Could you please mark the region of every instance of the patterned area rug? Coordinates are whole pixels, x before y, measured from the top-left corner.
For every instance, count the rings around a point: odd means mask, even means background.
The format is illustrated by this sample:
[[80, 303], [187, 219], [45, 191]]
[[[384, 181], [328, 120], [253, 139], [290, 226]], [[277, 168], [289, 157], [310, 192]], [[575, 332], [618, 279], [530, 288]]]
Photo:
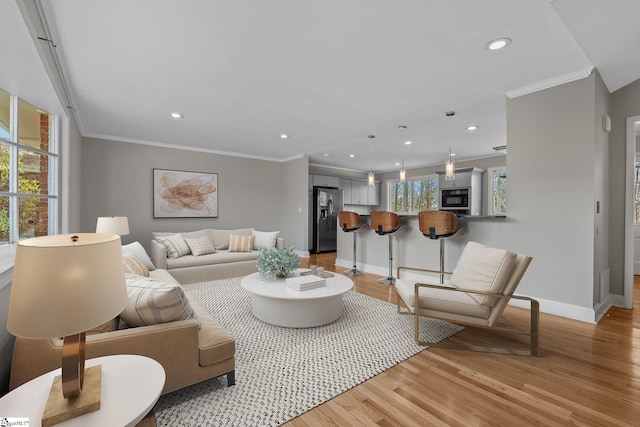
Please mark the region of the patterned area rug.
[[[185, 290], [196, 298], [236, 339], [236, 386], [226, 387], [226, 378], [216, 378], [177, 391], [161, 397], [154, 408], [158, 426], [277, 426], [332, 398], [420, 352], [425, 348], [415, 345], [413, 338], [413, 317], [396, 314], [396, 306], [353, 291], [344, 294], [345, 309], [342, 318], [328, 325], [305, 329], [292, 329], [273, 326], [257, 320], [251, 313], [250, 294], [240, 287], [241, 277], [186, 285]], [[421, 331], [429, 341], [436, 342], [447, 338], [464, 328], [457, 325], [432, 319], [421, 319]]]

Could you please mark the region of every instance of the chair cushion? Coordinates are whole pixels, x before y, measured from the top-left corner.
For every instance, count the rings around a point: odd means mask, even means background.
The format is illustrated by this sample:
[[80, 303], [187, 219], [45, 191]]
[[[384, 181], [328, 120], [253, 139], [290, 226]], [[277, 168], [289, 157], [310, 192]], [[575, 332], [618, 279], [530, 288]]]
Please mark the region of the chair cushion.
[[[459, 288], [497, 293], [502, 293], [515, 264], [517, 253], [501, 249], [491, 248], [475, 242], [468, 242], [454, 270], [450, 280], [451, 284]], [[489, 306], [494, 306], [498, 298], [479, 294], [470, 294], [478, 303]]]
[[[419, 289], [418, 305], [419, 309], [434, 310], [446, 313], [453, 313], [464, 316], [476, 317], [486, 319], [489, 315], [490, 311], [490, 307], [479, 303], [467, 293], [428, 288], [424, 287]], [[399, 297], [410, 307], [415, 307], [415, 294], [414, 292], [416, 280], [400, 279], [396, 279], [395, 287]], [[424, 283], [439, 284], [426, 279], [419, 282]], [[453, 286], [445, 284], [444, 286]]]

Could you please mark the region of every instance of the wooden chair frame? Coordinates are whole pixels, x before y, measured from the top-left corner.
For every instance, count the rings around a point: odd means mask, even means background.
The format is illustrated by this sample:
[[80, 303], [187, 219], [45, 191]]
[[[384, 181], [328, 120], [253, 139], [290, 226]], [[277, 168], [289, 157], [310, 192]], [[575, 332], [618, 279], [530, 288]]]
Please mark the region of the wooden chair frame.
[[[514, 299], [530, 301], [530, 324], [528, 329], [521, 328], [504, 316], [503, 310], [495, 326], [486, 326], [458, 320], [453, 320], [444, 316], [423, 315], [419, 314], [419, 310], [414, 307], [409, 307], [397, 294], [397, 313], [403, 315], [412, 315], [415, 319], [415, 340], [418, 345], [440, 348], [459, 349], [505, 354], [533, 356], [539, 356], [539, 301], [526, 296], [501, 294], [475, 290], [456, 288], [426, 283], [416, 283], [414, 290], [414, 301], [418, 302], [419, 291], [421, 287], [471, 294], [485, 295], [503, 299]], [[511, 333], [528, 335], [530, 340], [529, 350], [509, 348], [499, 348], [450, 343], [445, 340], [439, 343], [431, 343], [420, 340], [419, 323], [419, 317], [436, 318], [454, 323]], [[424, 272], [434, 274], [440, 274], [451, 275], [451, 272], [405, 267], [398, 267], [396, 275], [400, 278], [401, 271], [407, 270]], [[507, 327], [496, 325], [501, 319], [511, 325]]]

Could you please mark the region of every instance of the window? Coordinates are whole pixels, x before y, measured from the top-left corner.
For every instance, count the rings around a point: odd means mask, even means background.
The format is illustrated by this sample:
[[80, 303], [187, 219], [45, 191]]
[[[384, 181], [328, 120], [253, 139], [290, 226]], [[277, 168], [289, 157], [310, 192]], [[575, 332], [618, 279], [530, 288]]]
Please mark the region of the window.
[[390, 211], [398, 213], [416, 213], [426, 210], [438, 210], [438, 178], [434, 176], [410, 179], [407, 179], [404, 184], [398, 180], [389, 181], [388, 186], [388, 203]]
[[14, 243], [19, 240], [26, 238], [46, 235], [54, 232], [56, 200], [55, 173], [57, 161], [55, 138], [55, 116], [48, 113], [0, 89], [0, 244]]
[[507, 174], [506, 167], [499, 167], [497, 168], [492, 168], [488, 169], [488, 184], [489, 190], [488, 192], [489, 196], [488, 200], [489, 208], [488, 210], [490, 215], [503, 215], [507, 213]]

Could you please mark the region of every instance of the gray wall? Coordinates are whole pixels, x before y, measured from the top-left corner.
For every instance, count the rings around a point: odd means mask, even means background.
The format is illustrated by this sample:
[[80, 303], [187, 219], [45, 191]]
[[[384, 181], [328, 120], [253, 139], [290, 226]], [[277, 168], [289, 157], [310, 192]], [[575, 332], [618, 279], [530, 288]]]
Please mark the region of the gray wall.
[[[507, 137], [508, 153], [506, 161], [509, 176], [508, 193], [509, 201], [507, 218], [503, 220], [468, 220], [466, 234], [446, 243], [446, 269], [454, 267], [465, 243], [470, 240], [527, 254], [533, 256], [533, 261], [517, 292], [541, 299], [543, 311], [594, 322], [603, 297], [599, 291], [599, 273], [609, 267], [609, 235], [622, 226], [622, 220], [614, 226], [609, 220], [609, 206], [613, 203], [606, 197], [609, 186], [609, 137], [602, 127], [602, 115], [610, 113], [609, 95], [599, 75], [595, 73], [587, 78], [516, 98], [507, 100]], [[431, 268], [438, 266], [438, 245], [421, 236], [415, 219], [405, 219], [410, 229], [398, 238], [394, 264]], [[385, 240], [363, 235], [359, 262], [375, 268], [379, 274], [388, 270], [387, 248]], [[468, 162], [459, 162], [456, 167], [475, 166], [484, 168], [500, 166], [505, 159], [498, 157]], [[339, 236], [339, 259], [351, 261], [351, 236]], [[408, 176], [427, 175], [443, 167], [408, 170]], [[382, 174], [377, 178], [396, 179], [397, 172]], [[600, 214], [596, 213], [596, 201], [602, 202]], [[383, 189], [386, 200], [386, 185]]]
[[307, 202], [308, 194], [309, 176], [308, 171], [309, 167], [308, 160], [308, 156], [305, 155], [299, 159], [293, 160], [283, 163], [283, 170], [281, 187], [283, 192], [282, 209], [282, 217], [281, 234], [284, 236], [290, 236], [286, 243], [293, 246], [295, 250], [303, 253], [307, 253], [308, 243], [308, 233], [305, 232], [308, 226], [309, 207]]
[[[287, 242], [304, 242], [304, 232], [285, 220], [283, 213], [283, 202], [285, 198], [290, 206], [306, 206], [306, 185], [303, 195], [297, 187], [286, 193], [283, 187], [284, 179], [301, 181], [306, 184], [307, 175], [304, 159], [294, 160], [287, 165], [277, 162], [238, 157], [89, 138], [84, 138], [82, 150], [82, 189], [81, 194], [82, 232], [94, 232], [97, 216], [128, 216], [131, 235], [123, 236], [123, 243], [138, 241], [148, 250], [152, 231], [190, 231], [205, 228], [229, 229], [251, 227], [263, 231], [279, 230]], [[153, 218], [152, 175], [154, 168], [218, 173], [218, 218]]]
[[81, 203], [82, 161], [82, 138], [74, 117], [72, 114], [70, 120], [70, 136], [69, 157], [61, 160], [68, 162], [69, 168], [69, 172], [68, 176], [69, 182], [69, 190], [67, 196], [68, 220], [68, 224], [62, 224], [60, 229], [64, 232], [79, 232], [81, 228], [81, 220], [82, 216]]
[[609, 222], [610, 229], [609, 240], [611, 248], [611, 292], [622, 296], [624, 292], [624, 266], [625, 250], [624, 246], [625, 198], [626, 191], [633, 191], [626, 188], [625, 170], [626, 158], [626, 121], [627, 117], [640, 115], [640, 79], [636, 81], [618, 90], [611, 94], [611, 121], [612, 127], [609, 139], [610, 150], [609, 157], [609, 171], [610, 183], [608, 188], [611, 211]]
[[594, 223], [594, 151], [595, 75], [584, 79], [513, 99], [507, 101], [507, 132], [508, 150], [507, 165], [509, 176], [509, 232], [504, 241], [505, 246], [533, 256], [533, 262], [523, 281], [521, 292], [542, 298], [588, 308], [593, 307]]

